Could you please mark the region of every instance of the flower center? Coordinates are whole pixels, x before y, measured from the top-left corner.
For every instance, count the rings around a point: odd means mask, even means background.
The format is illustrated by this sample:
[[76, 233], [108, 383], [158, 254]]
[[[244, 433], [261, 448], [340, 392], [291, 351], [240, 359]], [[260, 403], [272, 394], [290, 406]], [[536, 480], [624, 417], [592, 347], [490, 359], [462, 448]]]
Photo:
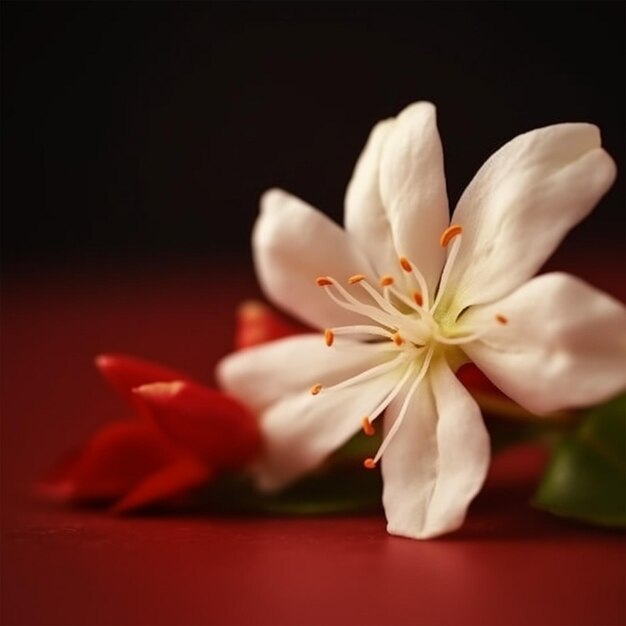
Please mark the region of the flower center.
[[[480, 338], [488, 328], [457, 328], [455, 323], [444, 327], [440, 320], [446, 320], [445, 311], [440, 311], [439, 307], [461, 244], [462, 226], [452, 225], [441, 234], [440, 243], [444, 248], [450, 246], [447, 258], [435, 295], [432, 301], [427, 282], [417, 266], [404, 256], [399, 257], [399, 265], [405, 273], [404, 285], [399, 287], [392, 275], [382, 275], [376, 288], [364, 274], [355, 274], [347, 279], [348, 286], [358, 286], [364, 293], [359, 298], [331, 276], [317, 277], [316, 282], [331, 300], [340, 307], [369, 319], [373, 323], [331, 328], [324, 330], [324, 339], [327, 346], [332, 347], [337, 336], [350, 335], [357, 340], [347, 344], [355, 350], [366, 346], [368, 350], [379, 351], [386, 357], [383, 363], [330, 387], [324, 387], [318, 382], [309, 390], [313, 395], [335, 391], [376, 378], [397, 370], [398, 380], [391, 390], [367, 416], [361, 418], [362, 429], [368, 436], [375, 433], [373, 422], [403, 390], [408, 389], [396, 419], [374, 458], [366, 459], [364, 466], [374, 468], [404, 419], [413, 396], [426, 375], [435, 353], [453, 350], [452, 346], [460, 346]], [[497, 314], [494, 319], [501, 324], [509, 323], [505, 315]]]

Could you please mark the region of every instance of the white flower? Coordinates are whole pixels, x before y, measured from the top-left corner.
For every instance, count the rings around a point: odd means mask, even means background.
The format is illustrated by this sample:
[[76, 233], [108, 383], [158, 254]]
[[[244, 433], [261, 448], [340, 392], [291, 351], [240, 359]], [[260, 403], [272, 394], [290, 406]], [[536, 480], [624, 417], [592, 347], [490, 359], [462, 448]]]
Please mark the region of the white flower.
[[421, 101], [374, 127], [348, 186], [345, 202], [345, 231], [302, 201], [278, 189], [266, 192], [253, 238], [256, 267], [266, 295], [286, 311], [325, 332], [325, 343], [319, 335], [295, 336], [233, 354], [221, 362], [217, 375], [225, 388], [260, 414], [268, 445], [256, 473], [260, 486], [269, 490], [281, 487], [315, 466], [363, 427], [368, 434], [384, 413], [383, 442], [375, 457], [364, 462], [370, 468], [382, 460], [383, 498], [390, 533], [426, 539], [459, 528], [467, 508], [484, 481], [489, 461], [489, 441], [478, 406], [453, 373], [470, 359], [504, 392], [530, 411], [540, 414], [598, 402], [626, 387], [626, 313], [621, 303], [570, 276], [556, 272], [532, 278], [571, 227], [585, 217], [614, 181], [616, 166], [601, 146], [599, 130], [591, 124], [560, 124], [522, 134], [501, 148], [481, 168], [463, 194], [449, 223], [442, 151], [433, 105]]

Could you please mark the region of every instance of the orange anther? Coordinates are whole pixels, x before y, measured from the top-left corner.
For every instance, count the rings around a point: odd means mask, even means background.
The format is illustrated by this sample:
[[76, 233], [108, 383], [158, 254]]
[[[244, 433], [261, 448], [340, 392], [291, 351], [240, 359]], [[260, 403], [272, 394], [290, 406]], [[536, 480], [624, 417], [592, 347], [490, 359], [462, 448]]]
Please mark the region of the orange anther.
[[397, 332], [392, 335], [392, 339], [394, 342], [398, 347], [402, 346], [405, 342], [405, 341], [401, 335]]
[[351, 284], [355, 284], [362, 281], [366, 279], [366, 276], [362, 274], [356, 274], [352, 276], [348, 279], [348, 283]]
[[316, 395], [319, 394], [322, 389], [322, 384], [318, 383], [317, 383], [310, 388], [310, 392], [312, 395]]
[[402, 268], [403, 269], [407, 272], [411, 272], [412, 270], [412, 266], [409, 260], [405, 257], [399, 257], [399, 262]]
[[333, 282], [330, 278], [326, 277], [320, 277], [316, 278], [316, 284], [321, 287], [324, 286], [328, 286], [333, 284]]
[[389, 275], [385, 275], [380, 278], [380, 284], [382, 287], [386, 287], [392, 285], [394, 282], [394, 278]]
[[414, 291], [412, 295], [415, 302], [418, 306], [422, 306], [423, 304], [423, 298], [422, 294], [418, 291]]
[[440, 245], [445, 248], [453, 238], [461, 234], [463, 230], [462, 226], [458, 225], [450, 225], [442, 234], [440, 240]]
[[376, 467], [376, 463], [373, 458], [368, 458], [364, 460], [363, 464], [365, 468], [369, 469], [373, 469]]
[[373, 436], [375, 433], [375, 429], [370, 420], [367, 416], [363, 418], [362, 423], [362, 428], [365, 435], [369, 436]]
[[332, 346], [332, 345], [334, 341], [334, 334], [332, 330], [328, 329], [326, 329], [324, 333], [324, 336], [325, 342], [328, 347]]
[[498, 322], [503, 325], [506, 325], [508, 322], [508, 318], [505, 316], [501, 314], [496, 314], [495, 318], [497, 322]]

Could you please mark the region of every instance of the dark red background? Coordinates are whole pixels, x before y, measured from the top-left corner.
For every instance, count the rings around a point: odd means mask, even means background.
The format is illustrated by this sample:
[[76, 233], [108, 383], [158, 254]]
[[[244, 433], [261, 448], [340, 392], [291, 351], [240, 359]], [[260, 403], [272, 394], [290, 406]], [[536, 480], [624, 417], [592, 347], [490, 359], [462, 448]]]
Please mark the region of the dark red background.
[[[91, 367], [91, 356], [105, 350], [124, 351], [163, 361], [209, 382], [215, 360], [231, 348], [234, 306], [244, 297], [256, 293], [251, 272], [238, 268], [185, 265], [164, 269], [129, 268], [113, 273], [80, 272], [26, 276], [5, 286], [2, 461], [3, 531], [2, 570], [3, 624], [373, 624], [576, 624], [619, 625], [625, 618], [623, 587], [626, 569], [622, 534], [562, 521], [530, 508], [527, 503], [544, 460], [537, 450], [515, 450], [495, 460], [489, 483], [472, 507], [465, 527], [458, 533], [432, 542], [418, 542], [387, 536], [382, 516], [311, 518], [188, 516], [119, 519], [95, 512], [58, 509], [32, 498], [31, 485], [45, 468], [104, 421], [120, 415], [122, 407]], [[584, 263], [582, 275], [613, 291], [618, 290], [617, 273]], [[554, 266], [567, 269], [571, 263], [557, 261]]]

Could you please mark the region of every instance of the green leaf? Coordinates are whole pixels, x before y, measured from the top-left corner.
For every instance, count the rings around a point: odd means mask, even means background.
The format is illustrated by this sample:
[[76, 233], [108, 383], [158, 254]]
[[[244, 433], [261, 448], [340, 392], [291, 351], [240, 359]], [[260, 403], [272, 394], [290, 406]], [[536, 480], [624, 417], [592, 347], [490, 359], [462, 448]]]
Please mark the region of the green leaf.
[[556, 449], [542, 481], [533, 499], [533, 505], [557, 515], [609, 527], [626, 527], [626, 396], [622, 396], [589, 412], [576, 431], [565, 438]]

